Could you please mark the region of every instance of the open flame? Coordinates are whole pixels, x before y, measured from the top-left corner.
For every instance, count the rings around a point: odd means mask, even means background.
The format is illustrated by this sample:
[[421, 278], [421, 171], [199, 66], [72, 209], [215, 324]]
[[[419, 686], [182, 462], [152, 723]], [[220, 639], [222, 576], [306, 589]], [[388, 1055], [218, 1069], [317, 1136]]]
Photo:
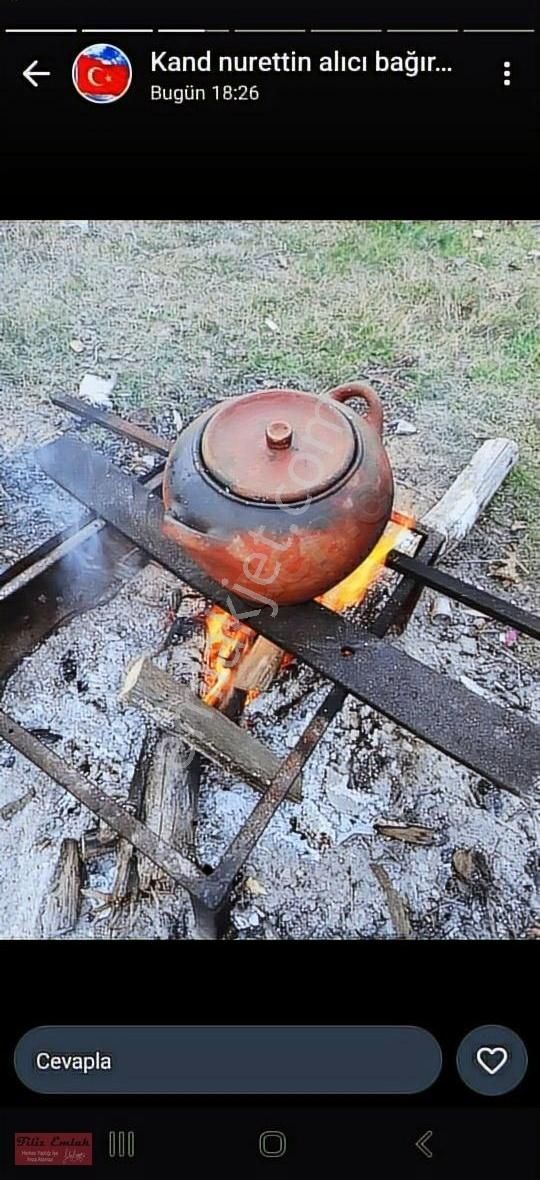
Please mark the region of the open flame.
[[[254, 631], [218, 606], [212, 606], [204, 617], [206, 632], [203, 668], [203, 700], [208, 704], [221, 709], [227, 704], [234, 686], [238, 665], [253, 645], [257, 636]], [[334, 611], [339, 612], [362, 601], [368, 591], [383, 571], [388, 554], [414, 525], [414, 519], [395, 512], [391, 522], [371, 552], [350, 575], [317, 599], [322, 605]], [[281, 668], [292, 662], [294, 658], [284, 652]], [[252, 699], [259, 694], [256, 689], [248, 692], [247, 701]]]
[[377, 543], [365, 559], [350, 575], [316, 600], [329, 609], [339, 612], [362, 601], [368, 590], [384, 570], [386, 558], [390, 552], [409, 529], [414, 526], [414, 519], [400, 515], [398, 520], [390, 523]]
[[220, 607], [212, 605], [205, 616], [206, 638], [203, 660], [203, 677], [204, 691], [201, 697], [206, 703], [218, 708], [226, 703], [234, 685], [235, 673], [240, 661], [253, 645], [256, 638], [256, 633]]

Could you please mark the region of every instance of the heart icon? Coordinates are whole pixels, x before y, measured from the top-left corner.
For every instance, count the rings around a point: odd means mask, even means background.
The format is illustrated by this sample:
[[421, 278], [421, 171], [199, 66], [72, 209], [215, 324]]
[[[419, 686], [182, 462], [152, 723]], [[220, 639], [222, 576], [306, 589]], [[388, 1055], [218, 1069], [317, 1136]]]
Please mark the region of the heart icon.
[[476, 1059], [481, 1068], [491, 1076], [495, 1075], [507, 1064], [509, 1057], [508, 1051], [503, 1047], [499, 1046], [495, 1047], [482, 1046], [476, 1053]]

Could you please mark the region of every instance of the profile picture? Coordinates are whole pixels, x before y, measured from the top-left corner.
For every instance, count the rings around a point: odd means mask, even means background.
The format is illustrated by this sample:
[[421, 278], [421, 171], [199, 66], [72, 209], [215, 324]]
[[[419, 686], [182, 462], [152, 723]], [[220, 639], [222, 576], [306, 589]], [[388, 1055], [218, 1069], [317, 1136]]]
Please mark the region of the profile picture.
[[123, 51], [110, 44], [99, 43], [86, 48], [77, 55], [73, 66], [72, 77], [76, 89], [82, 97], [93, 103], [113, 103], [125, 95], [131, 85], [132, 71], [130, 60]]

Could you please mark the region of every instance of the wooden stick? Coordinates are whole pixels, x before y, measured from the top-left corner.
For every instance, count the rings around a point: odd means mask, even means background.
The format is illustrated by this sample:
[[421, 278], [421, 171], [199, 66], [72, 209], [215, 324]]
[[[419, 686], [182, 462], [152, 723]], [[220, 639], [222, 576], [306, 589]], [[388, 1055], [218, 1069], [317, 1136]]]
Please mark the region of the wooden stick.
[[240, 663], [234, 683], [234, 689], [246, 692], [253, 690], [266, 691], [278, 671], [284, 656], [283, 650], [269, 640], [262, 636], [258, 636], [253, 646]]
[[78, 841], [74, 839], [64, 839], [61, 844], [59, 858], [50, 888], [45, 898], [43, 909], [40, 919], [40, 936], [45, 939], [52, 939], [66, 933], [74, 927], [78, 919], [81, 899], [82, 870]]
[[[145, 742], [148, 747], [148, 756], [145, 760], [143, 798], [140, 816], [149, 828], [196, 863], [195, 835], [201, 762], [200, 755], [175, 735], [160, 731], [154, 723], [149, 720]], [[194, 603], [181, 595], [179, 602], [175, 601], [176, 617], [168, 633], [162, 649], [165, 654], [165, 669], [195, 690], [200, 680], [204, 641], [200, 627], [194, 627], [190, 642], [174, 642], [179, 624], [204, 610], [204, 599]], [[137, 862], [139, 887], [144, 892], [155, 891], [155, 887], [167, 884], [167, 876], [146, 858], [138, 855]]]
[[387, 899], [391, 920], [398, 939], [409, 940], [413, 938], [409, 914], [408, 901], [404, 900], [393, 886], [383, 865], [375, 862], [371, 864], [371, 869]]
[[[193, 796], [191, 771], [192, 760], [198, 758], [197, 752], [189, 750], [185, 742], [174, 734], [165, 732], [157, 734], [150, 753], [146, 774], [142, 818], [149, 828], [181, 850], [187, 856], [194, 857], [195, 800]], [[138, 876], [140, 891], [147, 892], [157, 883], [163, 883], [167, 877], [146, 858], [138, 857]]]
[[161, 729], [180, 737], [211, 760], [241, 776], [247, 782], [259, 790], [265, 790], [277, 773], [281, 761], [264, 746], [218, 711], [205, 704], [196, 695], [155, 666], [148, 657], [143, 656], [133, 661], [128, 670], [119, 698], [125, 703], [140, 708], [154, 720]]
[[[173, 735], [161, 732], [155, 724], [149, 721], [144, 735], [141, 749], [130, 787], [129, 802], [132, 813], [150, 829], [196, 864], [194, 839], [200, 764], [199, 755], [189, 750], [185, 742]], [[116, 902], [123, 902], [129, 897], [135, 903], [139, 892], [148, 893], [157, 885], [167, 882], [167, 875], [148, 858], [137, 854], [128, 841], [120, 841], [113, 897]], [[199, 681], [202, 643], [173, 644], [179, 616], [178, 614], [158, 651], [165, 654], [167, 670], [176, 670], [194, 687]], [[116, 908], [111, 915], [111, 924], [118, 928], [125, 916]], [[183, 595], [177, 605], [179, 614], [183, 612]], [[200, 611], [205, 606], [201, 598]]]
[[[501, 438], [488, 439], [476, 452], [468, 465], [463, 469], [440, 499], [427, 512], [422, 518], [421, 524], [442, 534], [445, 539], [441, 552], [450, 551], [471, 531], [482, 512], [518, 460], [519, 452], [517, 445], [513, 440]], [[436, 620], [445, 615], [448, 621], [452, 615], [451, 602], [427, 588], [419, 600], [429, 604], [432, 617]], [[418, 536], [410, 531], [398, 540], [395, 547], [398, 551], [413, 555], [418, 547]]]
[[465, 538], [508, 474], [519, 460], [519, 450], [515, 441], [504, 438], [493, 438], [485, 441], [439, 501], [423, 516], [423, 524], [442, 533], [446, 538], [446, 548], [450, 548]]

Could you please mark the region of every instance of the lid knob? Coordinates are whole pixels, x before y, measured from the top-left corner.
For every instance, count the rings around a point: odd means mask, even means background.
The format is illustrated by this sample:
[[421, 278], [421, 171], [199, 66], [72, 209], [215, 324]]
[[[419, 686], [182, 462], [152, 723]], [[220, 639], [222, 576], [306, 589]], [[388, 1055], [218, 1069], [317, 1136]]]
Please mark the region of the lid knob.
[[291, 425], [286, 420], [274, 420], [267, 424], [265, 432], [266, 440], [268, 447], [272, 449], [285, 449], [290, 447], [292, 442], [293, 432]]

